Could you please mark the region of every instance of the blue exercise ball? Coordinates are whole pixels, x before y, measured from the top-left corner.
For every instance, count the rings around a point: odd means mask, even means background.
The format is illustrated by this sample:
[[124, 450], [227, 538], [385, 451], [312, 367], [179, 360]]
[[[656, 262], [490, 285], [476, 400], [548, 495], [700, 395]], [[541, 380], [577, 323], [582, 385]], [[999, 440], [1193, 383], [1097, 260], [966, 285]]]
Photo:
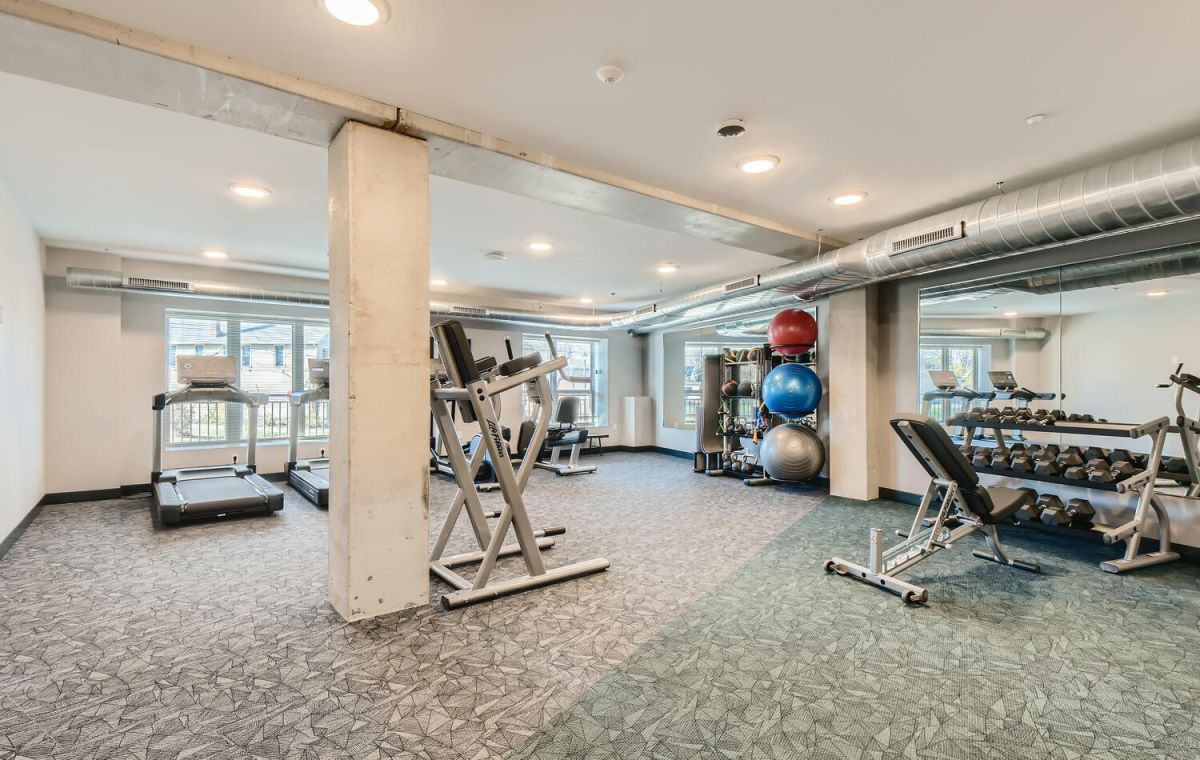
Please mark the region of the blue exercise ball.
[[820, 380], [810, 368], [798, 363], [784, 363], [771, 370], [763, 381], [761, 387], [762, 400], [771, 413], [787, 417], [807, 415], [817, 408], [822, 398], [822, 388]]

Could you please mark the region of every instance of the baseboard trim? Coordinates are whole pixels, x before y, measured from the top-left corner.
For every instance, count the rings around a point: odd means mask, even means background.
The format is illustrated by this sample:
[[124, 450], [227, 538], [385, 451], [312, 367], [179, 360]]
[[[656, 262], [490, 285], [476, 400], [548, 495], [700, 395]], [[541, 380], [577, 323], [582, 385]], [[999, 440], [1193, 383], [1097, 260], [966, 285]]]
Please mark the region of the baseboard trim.
[[7, 536], [0, 543], [0, 560], [2, 560], [11, 548], [40, 513], [45, 504], [44, 498], [37, 503]]
[[879, 490], [879, 498], [881, 499], [894, 501], [914, 506], [919, 506], [921, 502], [921, 496], [911, 492], [882, 487]]
[[47, 493], [40, 502], [44, 505], [51, 505], [119, 499], [123, 494], [123, 488], [113, 488], [111, 489], [99, 489], [65, 492]]

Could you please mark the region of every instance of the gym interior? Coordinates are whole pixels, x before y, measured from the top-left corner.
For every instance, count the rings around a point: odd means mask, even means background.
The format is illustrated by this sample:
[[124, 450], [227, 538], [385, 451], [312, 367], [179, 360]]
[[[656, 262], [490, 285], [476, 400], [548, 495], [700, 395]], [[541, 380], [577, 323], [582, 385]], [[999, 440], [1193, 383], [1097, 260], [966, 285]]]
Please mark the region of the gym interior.
[[421, 3], [406, 0], [162, 3], [145, 0], [0, 0], [0, 462], [0, 758], [898, 758], [1195, 759], [1200, 744], [1200, 341], [1200, 100], [1193, 42], [1200, 6], [1181, 0], [1139, 7], [1113, 2], [861, 5], [811, 2]]

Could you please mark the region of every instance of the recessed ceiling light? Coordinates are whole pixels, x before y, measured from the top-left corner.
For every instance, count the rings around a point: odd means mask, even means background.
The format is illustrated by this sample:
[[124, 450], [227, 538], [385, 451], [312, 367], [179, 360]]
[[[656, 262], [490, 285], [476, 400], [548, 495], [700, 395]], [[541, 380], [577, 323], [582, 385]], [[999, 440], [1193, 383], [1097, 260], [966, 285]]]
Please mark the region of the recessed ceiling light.
[[377, 24], [387, 20], [388, 6], [381, 0], [319, 0], [324, 10], [338, 20], [350, 25], [363, 27]]
[[582, 304], [592, 304], [595, 300], [590, 297], [585, 297], [580, 297], [579, 302]]
[[853, 205], [862, 201], [867, 197], [867, 193], [859, 191], [850, 192], [836, 195], [830, 197], [829, 201], [836, 205], [843, 206]]
[[1046, 114], [1039, 113], [1028, 116], [1024, 119], [1025, 124], [1031, 126], [1039, 124], [1046, 120]]
[[676, 272], [678, 268], [674, 263], [668, 262], [658, 267], [658, 272], [664, 274], [668, 274]]
[[1157, 291], [1149, 291], [1146, 295], [1150, 297], [1161, 297], [1166, 295], [1170, 292], [1166, 290], [1161, 290]]
[[432, 286], [438, 287], [447, 285], [448, 281], [444, 279], [439, 278], [435, 278], [430, 280], [431, 287]]
[[1007, 317], [1014, 317], [1018, 316], [1018, 312], [1016, 311], [1007, 311], [1009, 312], [1004, 312], [1004, 316]]
[[229, 256], [226, 252], [215, 249], [211, 249], [203, 251], [203, 256], [213, 259], [225, 259]]
[[262, 199], [271, 195], [271, 190], [265, 187], [256, 185], [241, 183], [231, 184], [229, 188], [234, 194], [242, 197], [252, 199]]
[[744, 172], [754, 174], [767, 172], [775, 168], [779, 165], [780, 161], [779, 157], [768, 155], [756, 156], [744, 159], [737, 164], [738, 168]]
[[538, 242], [534, 242], [529, 245], [530, 250], [538, 252], [543, 252], [550, 251], [553, 247], [551, 243], [540, 241]]

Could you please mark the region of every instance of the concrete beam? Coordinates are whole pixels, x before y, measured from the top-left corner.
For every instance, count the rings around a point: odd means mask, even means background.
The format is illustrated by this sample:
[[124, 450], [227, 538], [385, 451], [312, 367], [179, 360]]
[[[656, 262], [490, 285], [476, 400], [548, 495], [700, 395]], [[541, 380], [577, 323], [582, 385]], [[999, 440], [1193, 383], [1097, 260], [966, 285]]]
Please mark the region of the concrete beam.
[[428, 159], [424, 142], [351, 121], [336, 135], [329, 152], [330, 179], [331, 393], [329, 547], [329, 599], [346, 621], [370, 618], [429, 602], [428, 451], [420, 434], [428, 426], [429, 254]]

